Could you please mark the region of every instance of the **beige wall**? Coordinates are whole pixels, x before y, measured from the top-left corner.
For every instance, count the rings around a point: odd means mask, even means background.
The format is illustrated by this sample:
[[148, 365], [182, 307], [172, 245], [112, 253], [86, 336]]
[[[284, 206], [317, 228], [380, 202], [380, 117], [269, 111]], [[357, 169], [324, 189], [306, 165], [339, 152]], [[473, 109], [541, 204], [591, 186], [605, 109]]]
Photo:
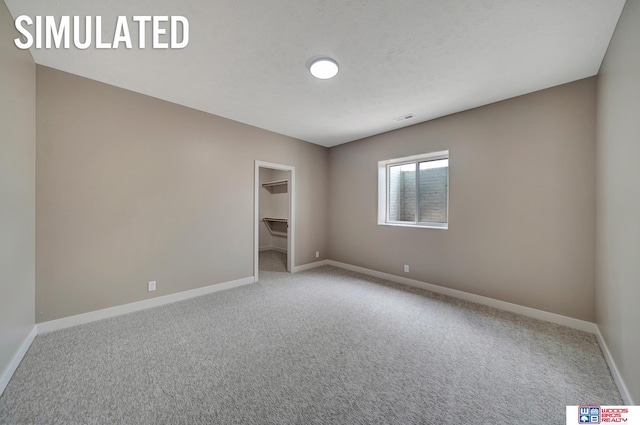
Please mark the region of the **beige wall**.
[[[271, 210], [271, 199], [268, 195], [269, 193], [267, 189], [262, 186], [259, 190], [259, 220], [267, 216], [267, 212]], [[259, 248], [269, 248], [272, 244], [272, 237], [265, 223], [262, 220], [259, 225]], [[273, 170], [265, 168], [259, 168], [259, 180], [261, 184], [265, 182], [272, 181], [271, 175]]]
[[23, 51], [16, 48], [12, 40], [17, 36], [12, 19], [4, 3], [0, 1], [0, 187], [0, 377], [4, 375], [7, 367], [34, 326], [35, 225], [35, 65], [28, 51]]
[[597, 173], [597, 250], [596, 313], [597, 323], [632, 397], [635, 404], [640, 403], [640, 332], [637, 328], [640, 324], [640, 199], [640, 67], [640, 0], [628, 0], [617, 27], [600, 71], [598, 88]]
[[[330, 149], [330, 257], [335, 260], [585, 320], [594, 321], [595, 197], [595, 77], [335, 147]], [[403, 228], [377, 225], [377, 161], [446, 149], [450, 150], [450, 209], [448, 230]], [[403, 273], [403, 264], [409, 264], [411, 273]]]
[[[222, 282], [253, 276], [254, 159], [296, 166], [297, 192], [296, 265], [315, 261], [315, 250], [326, 252], [328, 149], [45, 67], [37, 66], [37, 219], [36, 320], [40, 322]], [[151, 293], [145, 291], [148, 280], [156, 280], [158, 291]]]

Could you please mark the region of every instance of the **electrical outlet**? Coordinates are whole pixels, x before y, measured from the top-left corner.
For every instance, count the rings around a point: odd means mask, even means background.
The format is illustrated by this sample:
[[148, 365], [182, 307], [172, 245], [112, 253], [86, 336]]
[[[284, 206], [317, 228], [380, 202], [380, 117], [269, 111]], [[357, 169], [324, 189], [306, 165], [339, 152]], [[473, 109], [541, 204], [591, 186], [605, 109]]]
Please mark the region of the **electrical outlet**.
[[149, 281], [148, 284], [148, 290], [149, 292], [157, 290], [156, 289], [156, 281]]
[[409, 265], [406, 265], [405, 263], [404, 268], [404, 272], [409, 273]]
[[316, 251], [315, 256], [317, 258], [319, 258], [320, 254], [319, 251]]

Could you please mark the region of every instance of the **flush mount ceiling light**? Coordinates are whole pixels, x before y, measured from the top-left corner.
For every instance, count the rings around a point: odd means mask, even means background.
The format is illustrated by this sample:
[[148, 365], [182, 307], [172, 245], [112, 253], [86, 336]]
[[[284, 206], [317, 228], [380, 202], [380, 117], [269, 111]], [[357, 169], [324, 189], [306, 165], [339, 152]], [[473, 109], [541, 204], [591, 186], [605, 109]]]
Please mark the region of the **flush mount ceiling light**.
[[311, 74], [315, 77], [319, 79], [328, 79], [332, 78], [337, 74], [339, 69], [337, 62], [332, 59], [328, 58], [321, 58], [313, 61], [309, 68]]

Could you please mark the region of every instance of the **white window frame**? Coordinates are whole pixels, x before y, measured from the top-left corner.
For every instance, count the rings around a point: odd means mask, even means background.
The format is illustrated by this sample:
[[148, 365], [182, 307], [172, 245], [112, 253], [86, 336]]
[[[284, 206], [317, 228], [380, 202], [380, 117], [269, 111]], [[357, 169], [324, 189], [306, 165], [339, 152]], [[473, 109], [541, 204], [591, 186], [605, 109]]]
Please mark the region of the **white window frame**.
[[[389, 214], [389, 167], [411, 163], [415, 163], [445, 159], [449, 159], [449, 150], [441, 151], [398, 158], [380, 161], [378, 163], [378, 225], [421, 228], [444, 229], [448, 229], [449, 213], [449, 170], [447, 170], [447, 223], [419, 222], [419, 215], [416, 215], [416, 222], [396, 222], [388, 220]], [[420, 200], [416, 199], [416, 209], [418, 209], [419, 201]], [[419, 187], [416, 187], [416, 193], [419, 193]]]

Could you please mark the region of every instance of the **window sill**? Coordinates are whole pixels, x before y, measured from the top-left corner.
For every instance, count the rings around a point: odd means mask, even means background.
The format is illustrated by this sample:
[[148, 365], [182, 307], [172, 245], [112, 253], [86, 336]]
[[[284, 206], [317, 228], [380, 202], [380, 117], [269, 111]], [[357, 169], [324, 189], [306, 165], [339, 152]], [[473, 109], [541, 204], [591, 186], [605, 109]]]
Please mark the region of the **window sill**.
[[377, 224], [379, 225], [395, 227], [404, 227], [413, 228], [428, 229], [432, 229], [447, 230], [448, 228], [448, 224], [443, 225], [439, 226], [440, 225], [435, 225], [423, 224], [425, 225], [417, 224], [392, 223], [386, 222], [378, 222]]

